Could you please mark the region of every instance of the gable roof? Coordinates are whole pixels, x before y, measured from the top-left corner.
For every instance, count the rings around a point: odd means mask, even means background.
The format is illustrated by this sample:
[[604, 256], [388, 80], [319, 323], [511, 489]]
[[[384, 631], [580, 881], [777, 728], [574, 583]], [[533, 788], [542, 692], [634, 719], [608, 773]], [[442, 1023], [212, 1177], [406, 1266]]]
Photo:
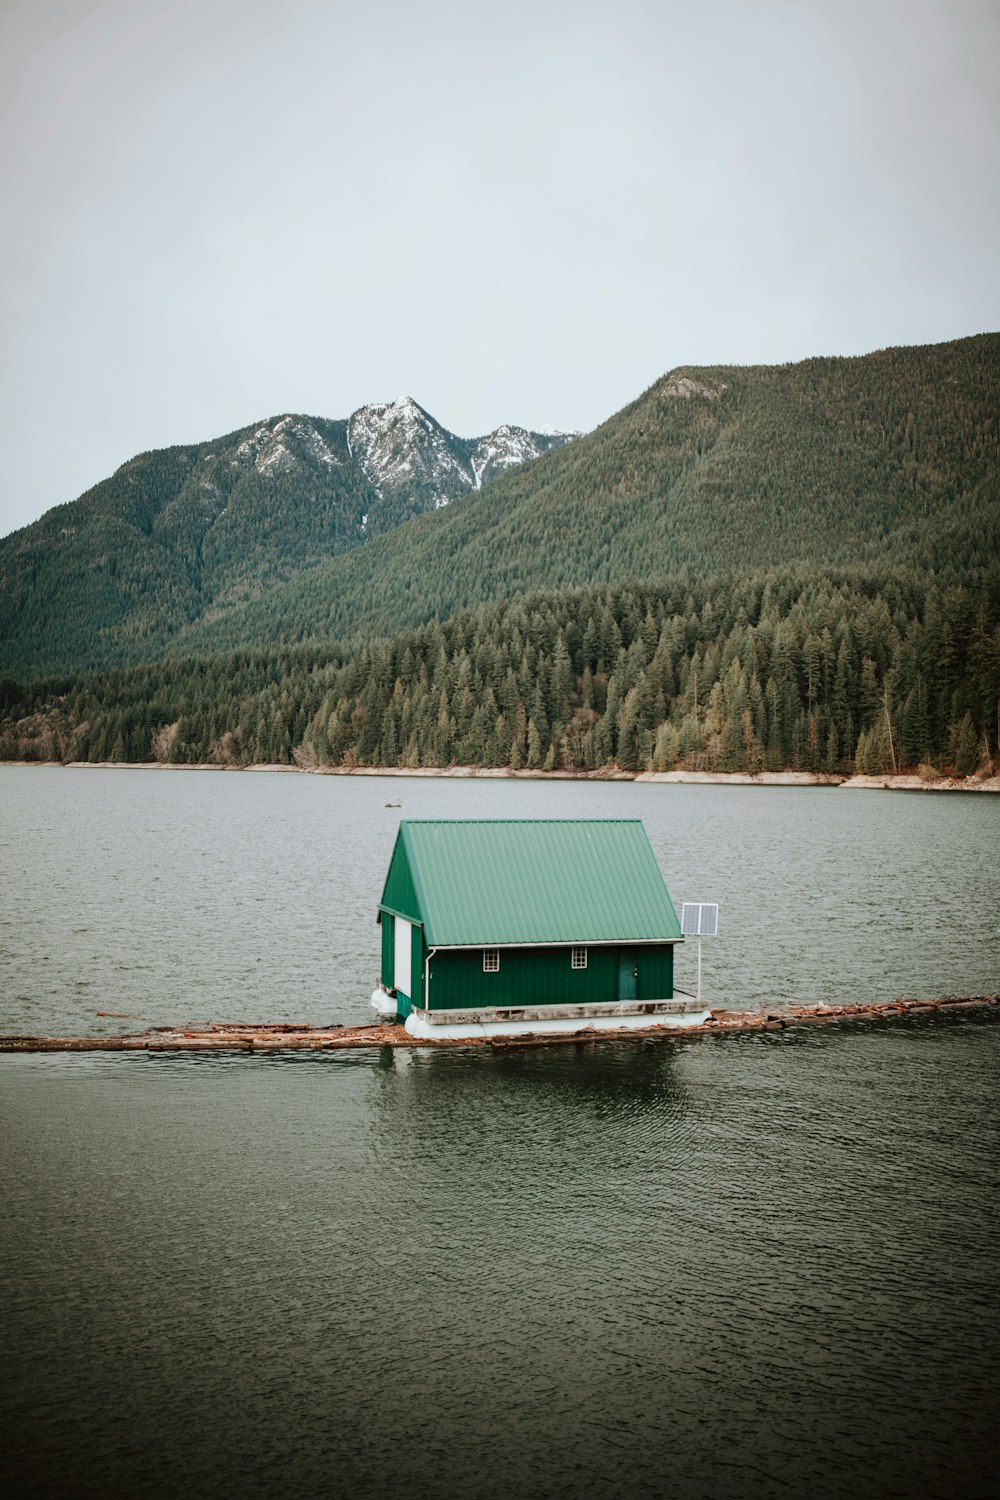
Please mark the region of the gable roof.
[[486, 821], [402, 820], [393, 862], [403, 846], [428, 946], [478, 946], [550, 943], [646, 942], [678, 940], [681, 936], [678, 920], [641, 820], [506, 820]]

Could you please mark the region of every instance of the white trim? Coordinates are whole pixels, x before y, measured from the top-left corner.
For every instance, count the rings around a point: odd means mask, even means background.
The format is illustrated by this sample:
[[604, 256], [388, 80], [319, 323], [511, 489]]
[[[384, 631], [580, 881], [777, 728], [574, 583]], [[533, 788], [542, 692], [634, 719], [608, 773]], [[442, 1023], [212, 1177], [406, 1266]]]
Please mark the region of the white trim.
[[575, 945], [571, 947], [571, 969], [575, 971], [582, 971], [587, 969], [588, 965], [588, 955], [586, 946]]
[[540, 1021], [558, 1019], [575, 1019], [584, 1024], [593, 1017], [634, 1015], [653, 1016], [702, 1012], [707, 1004], [692, 997], [674, 997], [651, 1000], [585, 1002], [576, 1004], [512, 1003], [488, 1004], [470, 1002], [462, 1006], [446, 1007], [425, 1012], [428, 1024], [441, 1025], [520, 1021]]
[[483, 953], [482, 964], [484, 973], [495, 973], [499, 972], [500, 966], [500, 958], [499, 947], [483, 947]]
[[[486, 947], [502, 950], [515, 949], [564, 948], [575, 946], [566, 940], [539, 942], [526, 939], [519, 941], [485, 943], [484, 941], [458, 944], [434, 943], [436, 951], [469, 951], [482, 950]], [[676, 945], [685, 941], [684, 937], [669, 937], [640, 939], [624, 937], [620, 938], [596, 940], [587, 939], [584, 946], [589, 948], [604, 947], [630, 947]]]

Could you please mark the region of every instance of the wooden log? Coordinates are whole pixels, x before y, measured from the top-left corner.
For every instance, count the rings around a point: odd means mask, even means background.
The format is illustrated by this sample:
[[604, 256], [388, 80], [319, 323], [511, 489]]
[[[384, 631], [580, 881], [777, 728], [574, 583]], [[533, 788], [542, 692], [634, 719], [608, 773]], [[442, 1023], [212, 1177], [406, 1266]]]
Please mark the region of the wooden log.
[[205, 1028], [158, 1028], [145, 1033], [103, 1037], [46, 1037], [19, 1035], [0, 1036], [0, 1052], [146, 1051], [150, 1052], [217, 1051], [337, 1050], [380, 1047], [437, 1048], [491, 1045], [496, 1047], [531, 1046], [689, 1037], [707, 1033], [781, 1030], [801, 1024], [844, 1023], [867, 1019], [900, 1019], [913, 1014], [940, 1013], [1000, 1005], [1000, 994], [922, 999], [914, 997], [842, 1006], [813, 1005], [757, 1011], [714, 1010], [706, 1022], [693, 1025], [607, 1031], [584, 1027], [577, 1031], [551, 1034], [538, 1032], [519, 1037], [488, 1036], [465, 1038], [413, 1038], [399, 1023], [371, 1022], [352, 1027], [335, 1024], [324, 1027], [286, 1023], [212, 1023]]

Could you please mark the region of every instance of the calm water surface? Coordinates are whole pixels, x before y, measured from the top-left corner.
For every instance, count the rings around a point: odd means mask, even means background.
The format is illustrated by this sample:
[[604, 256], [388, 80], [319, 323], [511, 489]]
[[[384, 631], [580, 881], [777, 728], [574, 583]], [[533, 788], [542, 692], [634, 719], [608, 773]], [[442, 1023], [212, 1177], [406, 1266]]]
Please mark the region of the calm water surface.
[[[995, 990], [1000, 978], [1000, 797], [843, 791], [836, 789], [346, 778], [199, 772], [0, 767], [0, 966], [4, 1028], [28, 1033], [83, 1034], [124, 1029], [96, 1012], [119, 1011], [141, 1025], [227, 1020], [365, 1021], [379, 963], [375, 912], [400, 817], [642, 817], [675, 900], [719, 900], [721, 937], [705, 945], [703, 983], [713, 1003], [738, 1005], [798, 1000], [846, 1001]], [[688, 989], [695, 983], [695, 944], [678, 949], [677, 982]]]
[[[3, 1276], [0, 1477], [8, 1494], [123, 1496], [983, 1496], [1000, 1494], [997, 1245], [1000, 1025], [990, 1012], [808, 1031], [499, 1053], [194, 1056], [92, 1054], [0, 1057], [0, 1272]], [[783, 789], [464, 783], [0, 769], [0, 984], [4, 1030], [121, 1030], [96, 1010], [125, 1011], [140, 1023], [219, 1018], [361, 1020], [377, 962], [373, 909], [399, 816], [643, 816], [675, 899], [720, 899], [723, 934], [705, 957], [712, 997], [737, 1003], [996, 989], [998, 807], [989, 801]]]

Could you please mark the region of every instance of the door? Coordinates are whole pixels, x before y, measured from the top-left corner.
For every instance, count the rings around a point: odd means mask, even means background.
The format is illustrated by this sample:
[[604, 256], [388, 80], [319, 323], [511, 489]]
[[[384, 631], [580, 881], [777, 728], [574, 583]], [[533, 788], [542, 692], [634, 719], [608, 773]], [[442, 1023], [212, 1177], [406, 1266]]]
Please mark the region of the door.
[[618, 1001], [634, 1000], [638, 999], [638, 965], [637, 956], [632, 952], [625, 951], [619, 954], [618, 963], [617, 996]]
[[397, 914], [394, 918], [394, 988], [408, 999], [412, 999], [411, 978], [411, 924]]

